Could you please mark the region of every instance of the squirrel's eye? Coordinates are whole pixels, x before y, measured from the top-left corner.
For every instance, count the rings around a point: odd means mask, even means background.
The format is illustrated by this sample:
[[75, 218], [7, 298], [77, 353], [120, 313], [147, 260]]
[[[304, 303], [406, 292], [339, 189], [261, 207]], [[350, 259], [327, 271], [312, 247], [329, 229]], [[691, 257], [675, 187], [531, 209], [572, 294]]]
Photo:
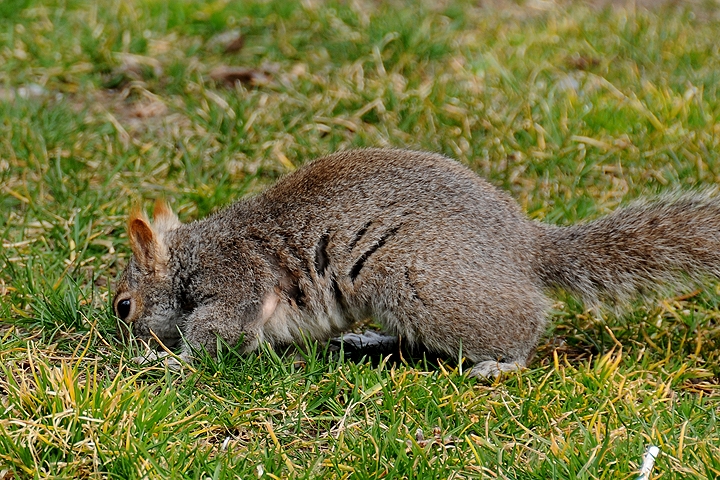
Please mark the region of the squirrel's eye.
[[131, 308], [131, 299], [125, 299], [118, 302], [117, 307], [117, 315], [121, 320], [125, 320], [129, 316]]

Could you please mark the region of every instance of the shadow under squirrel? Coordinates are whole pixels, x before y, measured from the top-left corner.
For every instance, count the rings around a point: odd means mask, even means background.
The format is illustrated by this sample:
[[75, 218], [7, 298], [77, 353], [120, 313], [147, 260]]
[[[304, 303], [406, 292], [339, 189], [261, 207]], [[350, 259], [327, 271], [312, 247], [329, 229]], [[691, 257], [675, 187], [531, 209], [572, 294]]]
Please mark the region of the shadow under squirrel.
[[116, 315], [135, 337], [150, 343], [154, 338], [169, 347], [181, 346], [180, 358], [190, 362], [193, 352], [202, 349], [215, 356], [218, 338], [249, 352], [265, 341], [275, 346], [301, 340], [303, 336], [323, 341], [340, 333], [354, 322], [372, 316], [389, 332], [431, 350], [457, 356], [459, 352], [475, 364], [470, 375], [489, 377], [526, 366], [545, 327], [550, 301], [545, 293], [561, 287], [593, 305], [604, 300], [622, 301], [634, 293], [705, 274], [720, 276], [720, 199], [709, 192], [662, 197], [627, 207], [594, 221], [563, 228], [529, 220], [511, 197], [455, 161], [437, 154], [391, 149], [368, 149], [338, 153], [310, 162], [263, 193], [234, 204], [202, 220], [182, 225], [166, 204], [157, 202], [152, 223], [137, 207], [129, 218], [129, 237], [133, 254], [119, 282], [113, 304]]

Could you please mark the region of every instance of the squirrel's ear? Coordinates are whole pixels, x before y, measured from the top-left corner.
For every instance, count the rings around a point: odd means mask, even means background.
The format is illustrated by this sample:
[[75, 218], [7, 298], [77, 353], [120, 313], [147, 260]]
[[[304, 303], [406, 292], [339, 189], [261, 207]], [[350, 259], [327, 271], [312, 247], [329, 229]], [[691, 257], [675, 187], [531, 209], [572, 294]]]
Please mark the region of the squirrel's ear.
[[153, 214], [153, 226], [156, 232], [160, 233], [164, 233], [168, 231], [173, 230], [181, 226], [181, 223], [170, 207], [165, 201], [158, 199], [155, 203]]
[[145, 272], [150, 273], [158, 272], [166, 263], [163, 246], [158, 235], [151, 226], [145, 214], [141, 211], [139, 207], [135, 207], [131, 214], [128, 225], [128, 233], [132, 250], [140, 266]]

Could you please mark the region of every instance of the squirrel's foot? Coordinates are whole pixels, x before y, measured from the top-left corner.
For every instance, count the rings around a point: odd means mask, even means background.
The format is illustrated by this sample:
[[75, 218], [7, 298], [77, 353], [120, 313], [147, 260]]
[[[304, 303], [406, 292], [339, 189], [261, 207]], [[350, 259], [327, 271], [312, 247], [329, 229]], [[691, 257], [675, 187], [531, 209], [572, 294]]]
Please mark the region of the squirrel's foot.
[[524, 368], [524, 365], [518, 362], [508, 363], [489, 360], [490, 361], [485, 361], [475, 364], [468, 374], [471, 377], [490, 379], [496, 378], [504, 372], [512, 372]]
[[362, 334], [348, 333], [344, 333], [339, 337], [331, 338], [330, 343], [337, 345], [344, 345], [355, 350], [372, 350], [383, 351], [396, 349], [398, 344], [398, 337], [372, 330], [367, 330]]
[[158, 352], [153, 350], [148, 352], [144, 355], [132, 358], [133, 362], [139, 365], [145, 365], [156, 362], [163, 359], [165, 364], [169, 369], [176, 371], [181, 370], [184, 362], [189, 364], [189, 359], [185, 359], [183, 355], [176, 357], [165, 351]]

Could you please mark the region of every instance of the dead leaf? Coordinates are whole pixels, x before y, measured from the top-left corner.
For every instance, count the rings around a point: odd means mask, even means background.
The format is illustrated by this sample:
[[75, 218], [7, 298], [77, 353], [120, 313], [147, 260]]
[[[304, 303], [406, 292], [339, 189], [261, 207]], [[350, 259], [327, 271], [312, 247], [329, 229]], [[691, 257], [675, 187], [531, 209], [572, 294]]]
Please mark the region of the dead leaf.
[[226, 54], [235, 53], [239, 51], [244, 47], [245, 41], [245, 36], [237, 29], [223, 32], [215, 36], [208, 42], [208, 46], [212, 48], [219, 48]]
[[240, 34], [233, 40], [225, 45], [224, 52], [226, 54], [235, 53], [239, 51], [244, 47], [245, 41], [245, 35]]
[[598, 66], [600, 63], [599, 59], [578, 54], [574, 54], [566, 60], [567, 65], [573, 69], [586, 71]]
[[210, 73], [210, 78], [216, 82], [221, 83], [229, 87], [233, 87], [236, 83], [240, 83], [252, 86], [266, 85], [270, 80], [270, 75], [268, 71], [259, 69], [243, 67], [238, 67], [220, 66], [213, 69]]

